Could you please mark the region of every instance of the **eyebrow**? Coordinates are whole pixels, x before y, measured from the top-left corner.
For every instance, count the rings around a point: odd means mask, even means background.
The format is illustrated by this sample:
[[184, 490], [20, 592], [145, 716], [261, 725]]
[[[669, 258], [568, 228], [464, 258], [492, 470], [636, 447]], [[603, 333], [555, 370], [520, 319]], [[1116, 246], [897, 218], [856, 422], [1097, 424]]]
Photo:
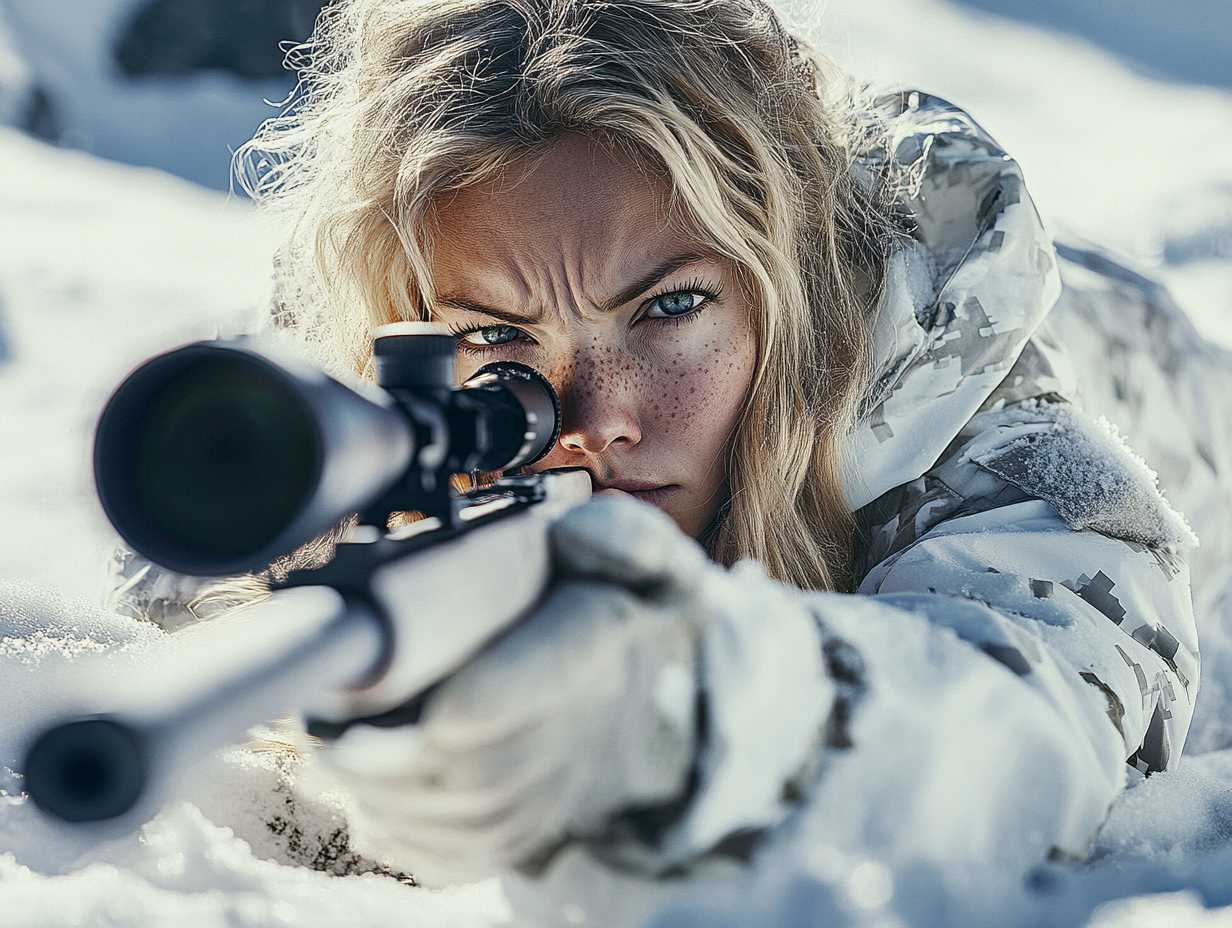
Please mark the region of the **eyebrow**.
[[486, 315], [503, 322], [515, 325], [521, 325], [534, 321], [534, 317], [529, 317], [522, 314], [510, 312], [487, 306], [478, 302], [457, 297], [439, 297], [436, 302], [440, 305], [478, 314]]
[[[600, 311], [607, 313], [613, 312], [632, 300], [680, 269], [704, 258], [701, 254], [689, 253], [670, 258], [662, 262], [640, 278], [617, 293], [614, 297], [600, 305]], [[534, 321], [534, 317], [499, 309], [466, 298], [446, 296], [438, 298], [438, 304], [474, 313], [485, 315], [500, 321], [515, 325], [522, 325]]]
[[703, 255], [691, 253], [667, 259], [652, 269], [645, 275], [622, 290], [614, 297], [600, 306], [603, 312], [612, 312], [629, 302], [667, 277], [684, 267], [702, 259]]

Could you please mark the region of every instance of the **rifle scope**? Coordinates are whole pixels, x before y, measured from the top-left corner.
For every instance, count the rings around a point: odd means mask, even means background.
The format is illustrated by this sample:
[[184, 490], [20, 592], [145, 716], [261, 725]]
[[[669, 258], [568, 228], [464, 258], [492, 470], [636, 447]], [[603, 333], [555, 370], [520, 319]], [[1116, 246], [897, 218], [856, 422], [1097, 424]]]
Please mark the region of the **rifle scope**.
[[96, 432], [93, 469], [100, 500], [112, 524], [131, 548], [160, 565], [190, 575], [219, 576], [260, 569], [322, 534], [352, 513], [382, 528], [390, 512], [413, 509], [449, 522], [454, 512], [448, 478], [457, 473], [508, 471], [534, 462], [549, 452], [559, 434], [560, 413], [555, 391], [541, 374], [524, 365], [504, 361], [487, 365], [460, 387], [454, 387], [455, 340], [445, 327], [428, 323], [398, 323], [378, 328], [372, 348], [380, 390], [370, 398], [299, 362], [273, 359], [245, 340], [198, 342], [153, 358], [132, 372], [107, 402]]

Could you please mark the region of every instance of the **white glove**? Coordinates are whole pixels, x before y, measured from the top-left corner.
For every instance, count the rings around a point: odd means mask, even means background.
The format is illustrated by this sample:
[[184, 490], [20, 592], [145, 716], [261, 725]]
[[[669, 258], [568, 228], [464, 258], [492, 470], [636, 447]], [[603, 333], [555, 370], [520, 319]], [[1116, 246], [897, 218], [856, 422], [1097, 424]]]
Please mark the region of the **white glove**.
[[699, 643], [707, 614], [698, 588], [707, 565], [703, 551], [664, 514], [632, 499], [604, 496], [570, 511], [552, 527], [552, 549], [558, 585], [535, 614], [443, 683], [432, 696], [418, 725], [385, 730], [357, 724], [321, 756], [340, 771], [372, 822], [366, 849], [388, 855], [429, 881], [488, 876], [510, 866], [532, 869], [570, 840], [600, 841], [621, 811], [669, 803], [684, 795], [695, 751]]

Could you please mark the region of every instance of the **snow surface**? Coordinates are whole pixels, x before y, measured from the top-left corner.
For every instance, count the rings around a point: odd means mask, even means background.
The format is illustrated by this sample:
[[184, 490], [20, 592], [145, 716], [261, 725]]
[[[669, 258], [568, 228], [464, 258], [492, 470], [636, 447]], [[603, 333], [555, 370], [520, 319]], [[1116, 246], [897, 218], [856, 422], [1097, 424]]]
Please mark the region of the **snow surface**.
[[[28, 81], [46, 92], [63, 144], [112, 159], [172, 171], [195, 182], [223, 190], [229, 189], [229, 153], [249, 138], [260, 123], [277, 112], [266, 100], [280, 102], [291, 92], [294, 80], [246, 81], [224, 72], [204, 72], [181, 78], [126, 79], [113, 58], [113, 50], [123, 26], [147, 0], [0, 0], [0, 20], [6, 20], [18, 53], [24, 58]], [[4, 82], [0, 72], [0, 117], [3, 113]]]
[[181, 343], [249, 327], [269, 288], [271, 239], [253, 220], [250, 207], [162, 173], [125, 167], [41, 144], [6, 128], [0, 132], [0, 315], [0, 338], [8, 359], [0, 363], [0, 506], [8, 529], [0, 538], [0, 577], [38, 580], [76, 595], [98, 598], [104, 565], [115, 539], [94, 498], [89, 467], [93, 424], [107, 396], [124, 375], [147, 356]]
[[[89, 483], [89, 443], [94, 420], [110, 388], [139, 360], [179, 343], [252, 326], [267, 300], [272, 234], [257, 223], [246, 205], [154, 171], [116, 165], [0, 130], [0, 416], [0, 581], [26, 579], [96, 602], [114, 535], [101, 516]], [[1085, 41], [931, 0], [830, 0], [821, 19], [823, 45], [863, 76], [933, 91], [967, 108], [1021, 162], [1041, 212], [1059, 237], [1099, 242], [1165, 280], [1208, 338], [1232, 345], [1232, 93], [1150, 79]], [[362, 859], [334, 856], [343, 878], [302, 868], [335, 838], [346, 802], [324, 794], [304, 800], [297, 815], [307, 831], [294, 841], [270, 831], [253, 811], [287, 801], [275, 760], [240, 750], [220, 759], [209, 777], [137, 834], [91, 842], [50, 828], [20, 796], [20, 782], [0, 769], [0, 925], [481, 925], [505, 921], [511, 913], [496, 882], [435, 893], [405, 885]], [[1232, 751], [1184, 759], [1180, 771], [1135, 782], [1113, 811], [1087, 867], [1043, 869], [1019, 898], [1000, 900], [1002, 925], [1232, 926]], [[33, 73], [56, 74], [100, 127], [94, 136], [67, 140], [130, 161], [174, 162], [204, 112], [228, 114], [241, 94], [258, 113], [262, 91], [219, 77], [119, 95], [99, 85], [108, 19], [126, 0], [4, 0]], [[86, 676], [106, 673], [111, 651], [138, 652], [153, 642], [105, 643], [120, 633], [84, 606], [45, 592], [34, 599], [75, 619], [71, 632], [34, 634], [10, 615], [0, 630], [1, 765], [10, 765], [28, 728]], [[890, 875], [864, 864], [833, 886], [765, 900], [763, 924], [802, 925], [829, 911], [832, 924], [902, 924], [884, 907], [896, 890]], [[214, 183], [225, 174], [226, 144], [183, 160], [183, 172]], [[920, 908], [910, 922], [925, 928], [961, 921], [960, 913]], [[79, 44], [66, 51], [51, 41], [68, 30]], [[801, 0], [795, 18], [817, 18], [817, 9]], [[699, 924], [682, 914], [665, 924]], [[70, 16], [75, 29], [52, 28]]]

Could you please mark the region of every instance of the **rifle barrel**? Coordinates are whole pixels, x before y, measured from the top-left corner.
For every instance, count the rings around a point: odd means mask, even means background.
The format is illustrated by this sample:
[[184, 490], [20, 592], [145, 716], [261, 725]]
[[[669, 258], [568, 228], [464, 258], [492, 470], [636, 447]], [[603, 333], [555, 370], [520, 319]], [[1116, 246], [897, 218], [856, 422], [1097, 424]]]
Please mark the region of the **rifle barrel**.
[[254, 720], [270, 720], [296, 714], [325, 694], [361, 684], [380, 666], [387, 643], [387, 631], [372, 612], [328, 587], [314, 586], [276, 592], [265, 602], [229, 618], [177, 633], [156, 669], [124, 703], [107, 713], [68, 720], [44, 731], [27, 752], [24, 768], [26, 789], [39, 809], [66, 822], [134, 825], [159, 809], [171, 786], [217, 749], [242, 741]]

